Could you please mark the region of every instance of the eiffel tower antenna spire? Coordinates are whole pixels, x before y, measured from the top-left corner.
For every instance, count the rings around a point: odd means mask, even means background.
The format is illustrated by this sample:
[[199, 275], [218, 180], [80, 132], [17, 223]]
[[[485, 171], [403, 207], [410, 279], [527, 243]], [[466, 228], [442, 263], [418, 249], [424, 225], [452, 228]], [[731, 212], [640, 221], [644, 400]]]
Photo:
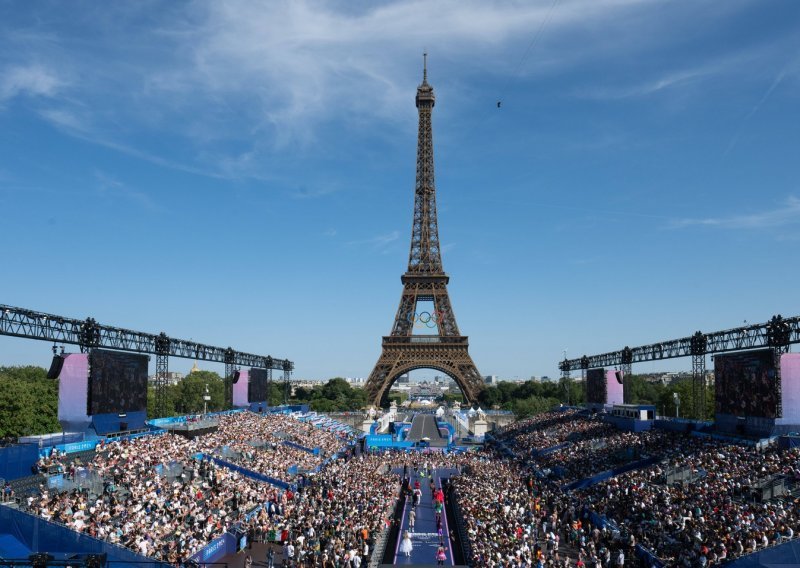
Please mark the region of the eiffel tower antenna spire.
[[[423, 56], [423, 82], [418, 86], [415, 101], [419, 116], [414, 207], [408, 268], [401, 278], [403, 290], [391, 335], [384, 337], [382, 354], [365, 385], [370, 404], [379, 405], [382, 397], [399, 376], [414, 369], [429, 368], [443, 372], [455, 380], [469, 402], [475, 402], [478, 394], [484, 387], [484, 382], [468, 352], [468, 338], [460, 333], [450, 301], [447, 286], [449, 279], [443, 268], [438, 230], [431, 114], [436, 101], [433, 88], [427, 81], [427, 51]], [[415, 312], [419, 301], [433, 303], [433, 312]], [[429, 335], [414, 335], [414, 328], [420, 329]]]

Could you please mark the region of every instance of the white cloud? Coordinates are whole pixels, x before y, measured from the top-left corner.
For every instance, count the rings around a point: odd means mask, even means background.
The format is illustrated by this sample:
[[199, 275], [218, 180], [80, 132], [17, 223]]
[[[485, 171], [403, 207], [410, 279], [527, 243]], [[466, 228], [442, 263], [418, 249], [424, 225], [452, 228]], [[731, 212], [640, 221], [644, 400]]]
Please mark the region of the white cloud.
[[399, 231], [395, 230], [389, 233], [377, 235], [373, 237], [361, 240], [350, 241], [346, 244], [353, 246], [365, 246], [374, 250], [377, 250], [381, 252], [386, 252], [388, 246], [399, 239]]
[[737, 229], [750, 230], [776, 228], [788, 225], [800, 223], [800, 198], [793, 196], [789, 196], [781, 207], [765, 211], [723, 217], [692, 219], [690, 218], [674, 220], [672, 224], [672, 228], [683, 228], [697, 226], [726, 229]]
[[456, 247], [456, 243], [446, 243], [448, 244], [441, 245], [440, 250], [442, 255], [452, 250]]
[[58, 109], [52, 108], [41, 110], [39, 113], [43, 118], [55, 126], [63, 129], [67, 129], [76, 132], [86, 132], [87, 126], [81, 118], [73, 112], [65, 109]]
[[617, 87], [594, 87], [590, 90], [581, 92], [579, 96], [590, 99], [603, 100], [623, 99], [651, 95], [672, 88], [686, 85], [722, 71], [718, 67], [711, 68], [707, 67], [677, 71], [640, 83]]
[[98, 193], [102, 196], [113, 199], [121, 198], [132, 201], [149, 210], [153, 211], [158, 209], [158, 207], [148, 194], [131, 188], [117, 179], [100, 170], [94, 170], [94, 176], [96, 181]]
[[[280, 169], [289, 161], [301, 161], [303, 152], [317, 149], [322, 125], [373, 131], [376, 117], [385, 129], [414, 129], [413, 87], [420, 79], [422, 50], [430, 51], [430, 80], [453, 109], [460, 98], [475, 96], [458, 88], [485, 75], [485, 92], [492, 96], [511, 81], [614, 58], [675, 41], [673, 35], [652, 33], [667, 23], [687, 21], [684, 15], [735, 9], [743, 2], [726, 3], [724, 9], [711, 0], [662, 8], [659, 0], [562, 0], [553, 6], [553, 0], [462, 0], [343, 3], [331, 3], [318, 0], [232, 0], [213, 2], [198, 0], [177, 8], [164, 1], [157, 26], [141, 24], [143, 14], [156, 8], [113, 4], [79, 13], [86, 39], [76, 43], [45, 26], [42, 34], [8, 34], [19, 38], [0, 45], [26, 61], [43, 61], [75, 78], [56, 109], [42, 111], [42, 116], [71, 135], [166, 166], [215, 177], [264, 179], [288, 174]], [[49, 68], [31, 66], [0, 82], [0, 100], [23, 92], [45, 96], [60, 95], [65, 83]], [[702, 60], [696, 69], [646, 81], [610, 96], [625, 96], [658, 91], [704, 78]], [[167, 160], [143, 150], [142, 140], [164, 135], [174, 138], [176, 152]]]
[[372, 116], [403, 121], [413, 110], [407, 84], [409, 76], [419, 81], [422, 50], [430, 51], [431, 82], [441, 85], [447, 75], [442, 70], [459, 62], [474, 72], [485, 71], [489, 81], [508, 73], [529, 74], [536, 66], [531, 60], [547, 60], [549, 65], [570, 64], [587, 53], [582, 47], [565, 48], [563, 35], [578, 26], [624, 28], [625, 16], [641, 7], [652, 4], [652, 0], [564, 0], [557, 5], [528, 63], [518, 70], [519, 57], [547, 15], [553, 2], [487, 2], [451, 0], [433, 3], [422, 0], [369, 5], [364, 11], [336, 10], [335, 5], [308, 0], [264, 3], [245, 0], [232, 0], [228, 2], [196, 3], [191, 24], [175, 24], [163, 33], [176, 39], [177, 60], [147, 75], [146, 84], [151, 93], [205, 95], [222, 102], [245, 97], [252, 106], [256, 123], [270, 130], [279, 146], [314, 141], [313, 125], [332, 116], [362, 119]]
[[57, 76], [54, 71], [42, 65], [34, 64], [25, 66], [13, 66], [0, 71], [0, 103], [22, 95], [50, 97], [55, 95], [64, 84], [63, 80]]

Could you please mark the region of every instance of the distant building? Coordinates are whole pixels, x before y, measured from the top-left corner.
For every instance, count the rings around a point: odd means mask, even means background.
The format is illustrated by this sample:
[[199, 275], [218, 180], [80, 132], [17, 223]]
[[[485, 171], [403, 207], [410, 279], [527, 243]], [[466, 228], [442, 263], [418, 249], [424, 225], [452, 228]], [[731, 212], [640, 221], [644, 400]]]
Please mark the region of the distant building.
[[489, 375], [484, 377], [484, 380], [486, 384], [491, 385], [496, 385], [500, 382], [498, 376], [494, 375]]
[[398, 378], [396, 382], [397, 384], [406, 385], [410, 383], [410, 376], [407, 372], [406, 374], [404, 374], [399, 377]]
[[[173, 386], [179, 383], [184, 377], [184, 373], [174, 372], [168, 372], [167, 375], [166, 384]], [[155, 374], [148, 377], [148, 381], [149, 385], [156, 385], [156, 376]]]

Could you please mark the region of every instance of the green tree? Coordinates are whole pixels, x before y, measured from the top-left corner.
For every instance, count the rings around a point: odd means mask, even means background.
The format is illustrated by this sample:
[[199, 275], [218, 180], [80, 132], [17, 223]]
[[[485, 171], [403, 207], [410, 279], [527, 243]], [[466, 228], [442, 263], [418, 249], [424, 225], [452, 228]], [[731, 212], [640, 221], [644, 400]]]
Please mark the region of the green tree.
[[[363, 389], [355, 389], [344, 379], [340, 377], [336, 377], [331, 379], [319, 388], [313, 389], [310, 393], [310, 409], [324, 412], [339, 411], [348, 411], [360, 409], [366, 407], [366, 394]], [[299, 400], [301, 400], [299, 396], [295, 396]]]
[[47, 380], [45, 368], [31, 366], [23, 367], [0, 367], [0, 437], [13, 437], [42, 434], [61, 431], [57, 417], [58, 395], [58, 380]]
[[212, 399], [208, 403], [208, 412], [223, 410], [225, 401], [224, 390], [224, 381], [216, 372], [208, 371], [200, 371], [188, 374], [174, 388], [175, 411], [179, 414], [188, 414], [202, 412], [204, 407], [204, 397], [207, 385], [209, 395]]
[[[162, 413], [157, 411], [156, 406], [156, 390], [154, 386], [148, 386], [147, 400], [148, 418], [159, 418], [173, 416], [177, 415], [176, 406], [176, 398], [179, 394], [179, 389], [177, 385], [167, 385], [165, 388], [165, 411]], [[161, 416], [158, 414], [164, 414]]]
[[508, 401], [503, 397], [503, 393], [498, 387], [486, 387], [478, 394], [478, 401], [481, 406], [487, 409], [490, 409], [497, 405], [502, 405]]
[[532, 416], [546, 412], [559, 405], [560, 401], [555, 398], [545, 398], [533, 396], [528, 398], [515, 400], [511, 402], [508, 409], [512, 410], [519, 419]]

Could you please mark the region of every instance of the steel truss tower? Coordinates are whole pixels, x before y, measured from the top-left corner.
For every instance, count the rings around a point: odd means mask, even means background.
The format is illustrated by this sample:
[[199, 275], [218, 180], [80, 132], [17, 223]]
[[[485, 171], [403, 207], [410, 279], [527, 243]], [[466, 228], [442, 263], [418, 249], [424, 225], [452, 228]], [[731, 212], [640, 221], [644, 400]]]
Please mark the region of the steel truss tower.
[[[419, 118], [414, 210], [408, 271], [401, 277], [403, 290], [391, 334], [383, 337], [381, 355], [369, 377], [365, 387], [369, 404], [378, 406], [383, 396], [399, 376], [415, 369], [428, 368], [439, 370], [454, 379], [468, 401], [475, 402], [479, 393], [484, 387], [484, 381], [468, 352], [468, 337], [460, 334], [447, 290], [449, 279], [443, 268], [438, 230], [431, 117], [435, 101], [433, 88], [427, 81], [426, 53], [422, 82], [417, 89], [416, 102]], [[439, 333], [427, 335], [413, 335], [414, 325], [422, 323]], [[417, 315], [416, 308], [419, 301], [433, 302], [433, 313], [423, 312]]]

